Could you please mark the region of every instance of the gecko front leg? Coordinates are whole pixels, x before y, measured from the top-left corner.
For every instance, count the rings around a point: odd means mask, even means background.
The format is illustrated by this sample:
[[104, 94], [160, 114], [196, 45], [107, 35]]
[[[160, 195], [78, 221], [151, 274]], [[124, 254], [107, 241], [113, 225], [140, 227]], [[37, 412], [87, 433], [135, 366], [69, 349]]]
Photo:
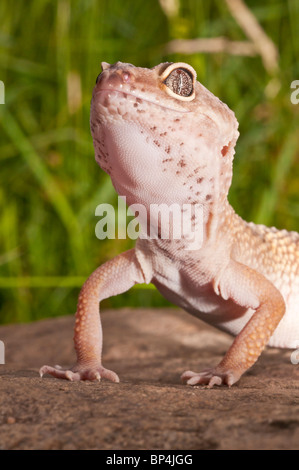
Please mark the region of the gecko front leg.
[[243, 373], [247, 370], [255, 363], [277, 327], [285, 312], [285, 303], [281, 294], [271, 282], [267, 280], [264, 276], [252, 269], [235, 261], [232, 261], [220, 279], [218, 284], [214, 290], [225, 299], [232, 299], [241, 306], [256, 310], [251, 318], [235, 339], [231, 346], [222, 360], [215, 368], [207, 369], [199, 373], [188, 371], [184, 372], [181, 377], [183, 381], [190, 385], [202, 384], [211, 387], [224, 384], [230, 386], [237, 382]]
[[121, 254], [99, 267], [92, 273], [83, 286], [79, 295], [78, 305], [76, 315], [74, 338], [75, 347], [77, 358], [77, 362], [72, 368], [64, 370], [58, 366], [54, 367], [45, 365], [40, 370], [40, 375], [47, 373], [52, 375], [57, 378], [66, 379], [73, 381], [86, 380], [98, 380], [105, 378], [114, 382], [120, 382], [116, 373], [107, 369], [102, 366], [102, 329], [99, 311], [99, 302], [104, 299], [124, 292], [131, 288], [134, 284], [144, 282], [143, 274], [139, 264], [135, 255], [135, 250], [132, 249]]

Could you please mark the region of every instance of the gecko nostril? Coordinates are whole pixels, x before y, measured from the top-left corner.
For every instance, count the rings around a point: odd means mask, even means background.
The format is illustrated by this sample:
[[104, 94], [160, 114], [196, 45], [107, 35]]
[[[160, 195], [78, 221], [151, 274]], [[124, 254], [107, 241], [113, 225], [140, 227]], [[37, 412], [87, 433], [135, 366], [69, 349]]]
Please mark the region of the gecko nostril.
[[123, 82], [127, 83], [130, 82], [131, 76], [131, 74], [129, 72], [125, 71], [123, 71], [122, 74], [122, 78]]

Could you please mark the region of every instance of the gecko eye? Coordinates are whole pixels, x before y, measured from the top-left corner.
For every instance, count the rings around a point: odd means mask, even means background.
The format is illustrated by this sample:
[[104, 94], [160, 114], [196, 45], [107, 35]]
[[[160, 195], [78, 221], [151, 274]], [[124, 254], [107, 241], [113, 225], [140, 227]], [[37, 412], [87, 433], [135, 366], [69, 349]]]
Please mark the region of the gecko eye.
[[178, 68], [171, 72], [164, 82], [175, 94], [182, 96], [187, 97], [191, 95], [193, 90], [193, 80], [192, 76], [188, 70], [182, 68]]
[[162, 75], [162, 82], [168, 94], [178, 99], [185, 101], [189, 101], [194, 99], [195, 95], [194, 86], [195, 88], [196, 73], [192, 67], [187, 64], [183, 63], [174, 63], [167, 67], [164, 71]]

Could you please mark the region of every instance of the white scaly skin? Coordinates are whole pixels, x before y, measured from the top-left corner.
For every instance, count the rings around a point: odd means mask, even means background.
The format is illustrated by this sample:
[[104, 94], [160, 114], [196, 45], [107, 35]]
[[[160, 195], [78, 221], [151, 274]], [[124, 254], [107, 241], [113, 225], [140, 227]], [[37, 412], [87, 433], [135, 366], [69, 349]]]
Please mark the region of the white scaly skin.
[[124, 292], [136, 283], [152, 282], [165, 297], [205, 321], [236, 336], [231, 346], [221, 362], [214, 368], [198, 373], [187, 371], [181, 377], [189, 384], [205, 384], [209, 386], [235, 383], [246, 370], [253, 365], [266, 345], [293, 348], [299, 341], [299, 234], [244, 222], [234, 211], [226, 199], [232, 179], [232, 165], [235, 144], [238, 137], [238, 124], [233, 112], [197, 81], [195, 71], [187, 64], [161, 64], [150, 70], [119, 62], [111, 66], [104, 62], [94, 90], [91, 107], [91, 129], [97, 162], [110, 176], [116, 191], [127, 199], [128, 204], [143, 204], [149, 212], [150, 204], [200, 204], [203, 208], [203, 243], [191, 251], [187, 237], [180, 239], [139, 239], [135, 248], [118, 256], [98, 268], [85, 283], [79, 297], [74, 340], [77, 354], [77, 364], [69, 370], [44, 366], [40, 372], [71, 380], [93, 380], [105, 377], [114, 381], [120, 380], [116, 374], [103, 368], [101, 360], [102, 336], [98, 305], [102, 299]]

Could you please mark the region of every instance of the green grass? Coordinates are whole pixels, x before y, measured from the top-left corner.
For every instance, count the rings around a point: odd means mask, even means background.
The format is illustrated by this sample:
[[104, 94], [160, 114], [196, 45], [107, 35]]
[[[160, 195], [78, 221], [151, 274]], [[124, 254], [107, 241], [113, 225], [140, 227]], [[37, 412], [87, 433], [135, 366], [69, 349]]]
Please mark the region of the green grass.
[[[279, 50], [279, 71], [274, 77], [266, 71], [259, 56], [249, 58], [224, 54], [164, 55], [164, 46], [170, 39], [224, 36], [232, 40], [246, 40], [242, 30], [231, 16], [222, 0], [181, 0], [179, 15], [167, 17], [156, 0], [18, 0], [17, 5], [8, 0], [1, 0], [0, 5], [0, 78], [5, 84], [5, 105], [0, 105], [0, 322], [27, 321], [74, 312], [80, 287], [85, 278], [100, 264], [133, 245], [129, 240], [97, 240], [94, 233], [96, 223], [95, 208], [100, 202], [117, 203], [117, 197], [107, 176], [95, 163], [89, 127], [89, 108], [92, 91], [102, 60], [112, 63], [118, 60], [149, 68], [163, 61], [186, 61], [196, 68], [199, 80], [234, 110], [240, 123], [240, 136], [235, 157], [233, 185], [229, 197], [237, 212], [247, 220], [299, 231], [299, 139], [298, 134], [299, 106], [290, 103], [290, 82], [299, 78], [299, 44], [298, 40], [299, 4], [298, 0], [246, 1]], [[166, 305], [165, 300], [156, 292], [139, 288], [121, 296], [105, 301], [105, 306], [136, 305]], [[274, 83], [280, 86], [278, 93], [270, 93]], [[69, 98], [71, 92], [76, 94], [76, 99]]]

